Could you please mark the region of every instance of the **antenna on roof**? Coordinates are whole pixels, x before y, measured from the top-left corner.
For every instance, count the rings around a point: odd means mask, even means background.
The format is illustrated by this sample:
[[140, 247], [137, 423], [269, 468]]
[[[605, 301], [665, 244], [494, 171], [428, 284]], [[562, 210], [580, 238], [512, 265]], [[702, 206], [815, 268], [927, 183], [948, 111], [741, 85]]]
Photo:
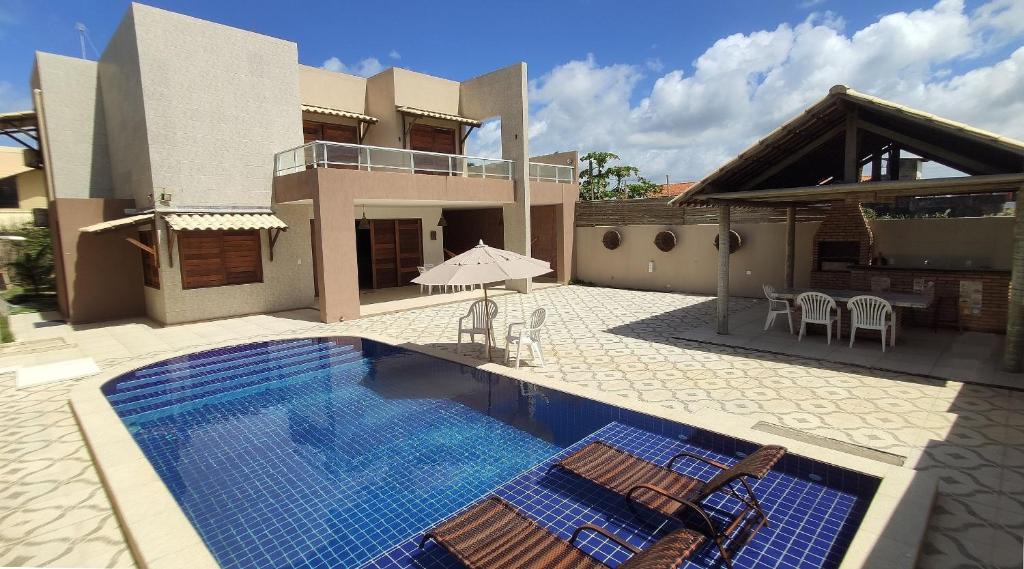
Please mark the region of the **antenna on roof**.
[[75, 29], [78, 31], [79, 35], [81, 54], [82, 59], [86, 59], [85, 40], [87, 29], [84, 24], [79, 22], [75, 24]]
[[89, 36], [87, 28], [83, 23], [79, 22], [75, 24], [75, 28], [79, 35], [81, 54], [82, 59], [87, 59], [86, 47], [86, 43], [90, 46], [98, 58], [99, 53]]

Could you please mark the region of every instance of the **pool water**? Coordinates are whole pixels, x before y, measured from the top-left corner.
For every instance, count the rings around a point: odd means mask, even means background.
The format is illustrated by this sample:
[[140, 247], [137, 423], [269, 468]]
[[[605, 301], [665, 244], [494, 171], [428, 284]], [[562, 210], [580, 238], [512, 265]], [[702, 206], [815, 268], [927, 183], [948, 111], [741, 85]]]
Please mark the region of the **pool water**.
[[[589, 494], [584, 483], [546, 472], [545, 464], [568, 449], [602, 434], [628, 450], [653, 459], [684, 446], [730, 461], [755, 447], [744, 442], [528, 384], [430, 356], [363, 339], [342, 337], [265, 342], [209, 351], [164, 361], [115, 378], [103, 387], [104, 394], [223, 568], [257, 568], [453, 566], [438, 547], [420, 551], [411, 545], [421, 532], [492, 491], [497, 491], [559, 533], [571, 532], [571, 524], [583, 520], [615, 525], [639, 545], [648, 544], [659, 531], [610, 512], [622, 502]], [[874, 479], [797, 457], [787, 457], [770, 477], [757, 483], [767, 493], [762, 502], [795, 511], [778, 514], [795, 524], [792, 537], [783, 530], [763, 530], [736, 561], [789, 554], [793, 567], [836, 567], [878, 483]], [[607, 551], [609, 561], [622, 552]], [[703, 562], [715, 563], [711, 551]]]

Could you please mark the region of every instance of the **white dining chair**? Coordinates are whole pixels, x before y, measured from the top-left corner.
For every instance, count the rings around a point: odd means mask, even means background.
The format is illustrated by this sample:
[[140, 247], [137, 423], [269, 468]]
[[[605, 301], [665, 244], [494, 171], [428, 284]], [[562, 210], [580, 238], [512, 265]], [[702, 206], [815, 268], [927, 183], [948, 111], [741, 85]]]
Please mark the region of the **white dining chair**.
[[515, 367], [519, 369], [522, 355], [521, 351], [524, 346], [528, 348], [534, 361], [538, 363], [540, 367], [544, 367], [541, 336], [541, 330], [546, 319], [546, 310], [538, 307], [531, 315], [528, 323], [516, 322], [508, 324], [505, 342], [505, 361], [508, 362], [513, 355], [509, 345], [515, 345]]
[[485, 335], [485, 340], [489, 339], [491, 346], [496, 348], [496, 342], [493, 329], [493, 322], [498, 312], [498, 304], [493, 300], [489, 299], [485, 300], [481, 299], [471, 305], [467, 314], [458, 320], [458, 338], [456, 352], [460, 351], [463, 334], [470, 334], [470, 342], [475, 342], [475, 335], [480, 334]]
[[769, 284], [763, 284], [763, 291], [768, 301], [768, 311], [764, 327], [764, 330], [768, 330], [774, 323], [778, 315], [785, 314], [788, 321], [790, 334], [793, 334], [793, 324], [789, 301], [785, 299], [781, 299], [777, 297], [775, 288]]
[[856, 331], [860, 328], [878, 330], [881, 337], [882, 352], [886, 352], [887, 332], [890, 345], [894, 347], [896, 331], [894, 311], [889, 302], [879, 297], [868, 295], [862, 295], [851, 298], [846, 305], [850, 311], [851, 322], [850, 326], [850, 341], [849, 345], [852, 349], [854, 344]]
[[802, 340], [806, 332], [807, 323], [825, 325], [828, 337], [827, 341], [830, 346], [831, 340], [833, 323], [835, 323], [836, 334], [837, 340], [841, 338], [841, 317], [839, 309], [834, 299], [823, 293], [811, 291], [802, 293], [797, 296], [794, 302], [801, 307], [801, 322], [798, 341]]
[[[424, 289], [426, 289], [428, 295], [432, 295], [432, 290], [434, 285], [428, 285], [420, 284], [420, 294], [424, 293]], [[417, 266], [417, 270], [420, 275], [424, 274], [430, 267], [422, 266]]]

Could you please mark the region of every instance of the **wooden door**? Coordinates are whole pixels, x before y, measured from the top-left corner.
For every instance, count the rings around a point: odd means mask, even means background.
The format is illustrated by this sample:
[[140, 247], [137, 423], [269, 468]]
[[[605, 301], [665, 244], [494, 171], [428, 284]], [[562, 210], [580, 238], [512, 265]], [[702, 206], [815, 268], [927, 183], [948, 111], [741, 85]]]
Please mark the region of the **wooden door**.
[[557, 209], [553, 204], [546, 206], [531, 206], [531, 256], [548, 262], [554, 271], [541, 277], [557, 277], [558, 238], [557, 233]]
[[317, 252], [318, 246], [318, 233], [316, 229], [316, 219], [309, 219], [310, 229], [312, 256], [313, 284], [314, 286], [314, 298], [319, 298], [319, 286], [317, 281], [318, 263], [318, 256]]
[[412, 279], [418, 275], [417, 267], [423, 265], [422, 244], [422, 235], [421, 222], [418, 218], [411, 220], [396, 220], [397, 247], [398, 275], [400, 286], [405, 286], [411, 284]]
[[370, 220], [370, 228], [373, 289], [408, 285], [418, 274], [417, 267], [423, 264], [421, 223], [419, 219], [412, 220]]
[[373, 270], [373, 288], [381, 288], [398, 286], [397, 243], [396, 226], [394, 220], [370, 220], [371, 242], [371, 254]]

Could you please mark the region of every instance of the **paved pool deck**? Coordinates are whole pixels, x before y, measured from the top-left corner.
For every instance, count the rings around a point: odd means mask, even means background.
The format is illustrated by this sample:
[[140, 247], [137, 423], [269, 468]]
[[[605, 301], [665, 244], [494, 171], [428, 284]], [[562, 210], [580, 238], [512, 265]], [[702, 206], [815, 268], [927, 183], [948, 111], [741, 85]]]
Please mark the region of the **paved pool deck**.
[[[509, 320], [523, 320], [536, 305], [549, 309], [545, 351], [547, 367], [525, 371], [544, 383], [577, 385], [653, 409], [676, 409], [692, 413], [708, 410], [790, 431], [826, 444], [855, 445], [891, 453], [911, 467], [936, 474], [940, 487], [919, 562], [920, 567], [1020, 567], [1024, 514], [1024, 393], [869, 368], [679, 339], [684, 331], [707, 327], [715, 317], [713, 297], [562, 285], [526, 295], [499, 296], [498, 334]], [[58, 567], [131, 567], [133, 561], [66, 400], [80, 379], [17, 390], [9, 370], [0, 383], [0, 454], [5, 459], [0, 470], [0, 565]], [[77, 328], [47, 324], [18, 351], [0, 354], [0, 369], [90, 356], [106, 374], [127, 371], [142, 359], [170, 356], [226, 342], [244, 342], [292, 335], [365, 333], [389, 337], [444, 353], [455, 352], [455, 322], [468, 308], [469, 300], [325, 325], [309, 310], [165, 327], [138, 320]], [[750, 310], [757, 300], [734, 299], [735, 311]], [[477, 345], [463, 355], [482, 361], [483, 350]]]

